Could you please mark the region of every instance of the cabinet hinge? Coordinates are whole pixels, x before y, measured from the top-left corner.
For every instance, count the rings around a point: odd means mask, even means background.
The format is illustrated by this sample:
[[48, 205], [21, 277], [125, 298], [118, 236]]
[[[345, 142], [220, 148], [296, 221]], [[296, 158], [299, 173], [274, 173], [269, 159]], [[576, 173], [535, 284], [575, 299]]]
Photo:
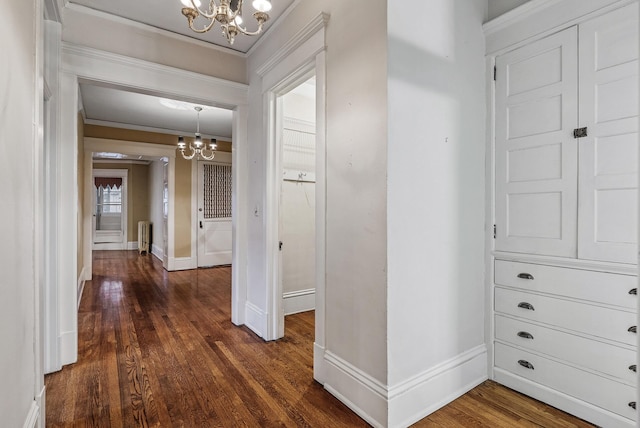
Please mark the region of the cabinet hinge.
[[574, 138], [580, 138], [587, 137], [587, 127], [583, 127], [585, 128], [578, 128], [574, 129], [573, 134]]
[[496, 239], [497, 233], [497, 228], [495, 224], [493, 226], [493, 238]]
[[497, 68], [498, 67], [494, 66], [493, 73], [493, 80], [496, 81], [497, 72]]

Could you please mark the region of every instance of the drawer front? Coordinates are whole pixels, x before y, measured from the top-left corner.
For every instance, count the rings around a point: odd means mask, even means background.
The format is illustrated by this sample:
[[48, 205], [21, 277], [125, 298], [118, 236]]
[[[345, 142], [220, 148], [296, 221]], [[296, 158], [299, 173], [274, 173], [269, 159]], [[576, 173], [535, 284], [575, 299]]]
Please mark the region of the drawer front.
[[495, 284], [500, 285], [519, 288], [524, 290], [547, 293], [633, 309], [637, 307], [637, 296], [628, 292], [637, 288], [637, 276], [625, 275], [549, 266], [507, 261], [495, 260]]
[[532, 294], [514, 290], [495, 287], [495, 310], [498, 312], [572, 330], [590, 335], [636, 346], [637, 334], [628, 330], [636, 327], [636, 314], [592, 305], [569, 301], [551, 297]]
[[637, 374], [630, 368], [636, 364], [636, 355], [634, 351], [578, 336], [535, 325], [522, 321], [502, 316], [496, 314], [495, 321], [495, 335], [496, 339], [538, 352], [546, 354], [562, 360], [566, 360], [568, 364], [583, 367], [615, 377], [633, 385], [636, 384]]
[[[636, 412], [628, 404], [636, 401], [636, 395], [635, 388], [609, 379], [514, 348], [496, 342], [495, 349], [495, 366], [548, 387], [630, 419], [636, 420]], [[528, 364], [530, 368], [523, 366]]]

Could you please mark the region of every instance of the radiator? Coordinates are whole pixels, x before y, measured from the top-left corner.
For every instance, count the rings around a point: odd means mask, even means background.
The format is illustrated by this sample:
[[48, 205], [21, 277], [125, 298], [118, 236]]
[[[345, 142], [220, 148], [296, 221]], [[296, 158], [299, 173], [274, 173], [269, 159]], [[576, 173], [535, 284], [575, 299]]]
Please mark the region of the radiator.
[[138, 221], [138, 248], [139, 254], [145, 253], [150, 254], [151, 228], [151, 223], [148, 221]]

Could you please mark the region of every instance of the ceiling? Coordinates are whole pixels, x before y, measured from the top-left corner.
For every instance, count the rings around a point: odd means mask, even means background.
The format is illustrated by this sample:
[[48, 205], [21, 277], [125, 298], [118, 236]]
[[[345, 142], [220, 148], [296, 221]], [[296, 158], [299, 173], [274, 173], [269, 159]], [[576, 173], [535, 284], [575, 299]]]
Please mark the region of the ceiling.
[[[259, 40], [260, 36], [250, 36], [238, 35], [231, 47], [222, 33], [218, 22], [209, 32], [200, 34], [189, 29], [186, 18], [182, 15], [181, 10], [184, 6], [180, 0], [71, 0], [66, 3], [66, 7], [81, 8], [88, 8], [133, 21], [214, 44], [226, 48], [245, 53]], [[269, 13], [270, 19], [265, 23], [263, 33], [268, 31], [277, 19], [284, 13], [295, 0], [272, 0], [272, 9]], [[257, 27], [256, 22], [252, 15], [254, 11], [251, 0], [244, 0], [243, 15], [247, 30], [254, 31]], [[199, 18], [195, 23], [198, 28], [202, 27], [206, 21]], [[207, 9], [207, 0], [202, 0], [201, 9]]]

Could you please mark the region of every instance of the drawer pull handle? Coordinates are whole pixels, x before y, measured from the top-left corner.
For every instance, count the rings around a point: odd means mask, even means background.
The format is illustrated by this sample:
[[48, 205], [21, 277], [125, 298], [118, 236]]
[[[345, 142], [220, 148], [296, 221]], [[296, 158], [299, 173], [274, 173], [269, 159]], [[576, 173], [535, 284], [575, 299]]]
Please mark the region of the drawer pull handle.
[[633, 402], [629, 402], [628, 405], [630, 407], [635, 410], [636, 410], [636, 403], [634, 400]]
[[534, 276], [528, 273], [521, 273], [517, 275], [518, 278], [530, 280], [534, 280]]
[[529, 339], [534, 339], [534, 338], [530, 333], [522, 331], [521, 331], [517, 333], [518, 336], [522, 338]]
[[534, 370], [534, 366], [532, 364], [525, 360], [519, 360], [518, 363], [520, 365], [523, 367], [528, 368], [526, 369]]
[[637, 367], [634, 363], [633, 365], [631, 365], [628, 367], [630, 371], [637, 372]]
[[533, 311], [535, 310], [533, 306], [529, 303], [525, 302], [522, 302], [518, 304], [518, 307], [521, 308]]
[[629, 293], [631, 295], [637, 295], [637, 288], [634, 288], [630, 290]]
[[628, 332], [637, 333], [637, 326], [633, 326], [628, 328]]

